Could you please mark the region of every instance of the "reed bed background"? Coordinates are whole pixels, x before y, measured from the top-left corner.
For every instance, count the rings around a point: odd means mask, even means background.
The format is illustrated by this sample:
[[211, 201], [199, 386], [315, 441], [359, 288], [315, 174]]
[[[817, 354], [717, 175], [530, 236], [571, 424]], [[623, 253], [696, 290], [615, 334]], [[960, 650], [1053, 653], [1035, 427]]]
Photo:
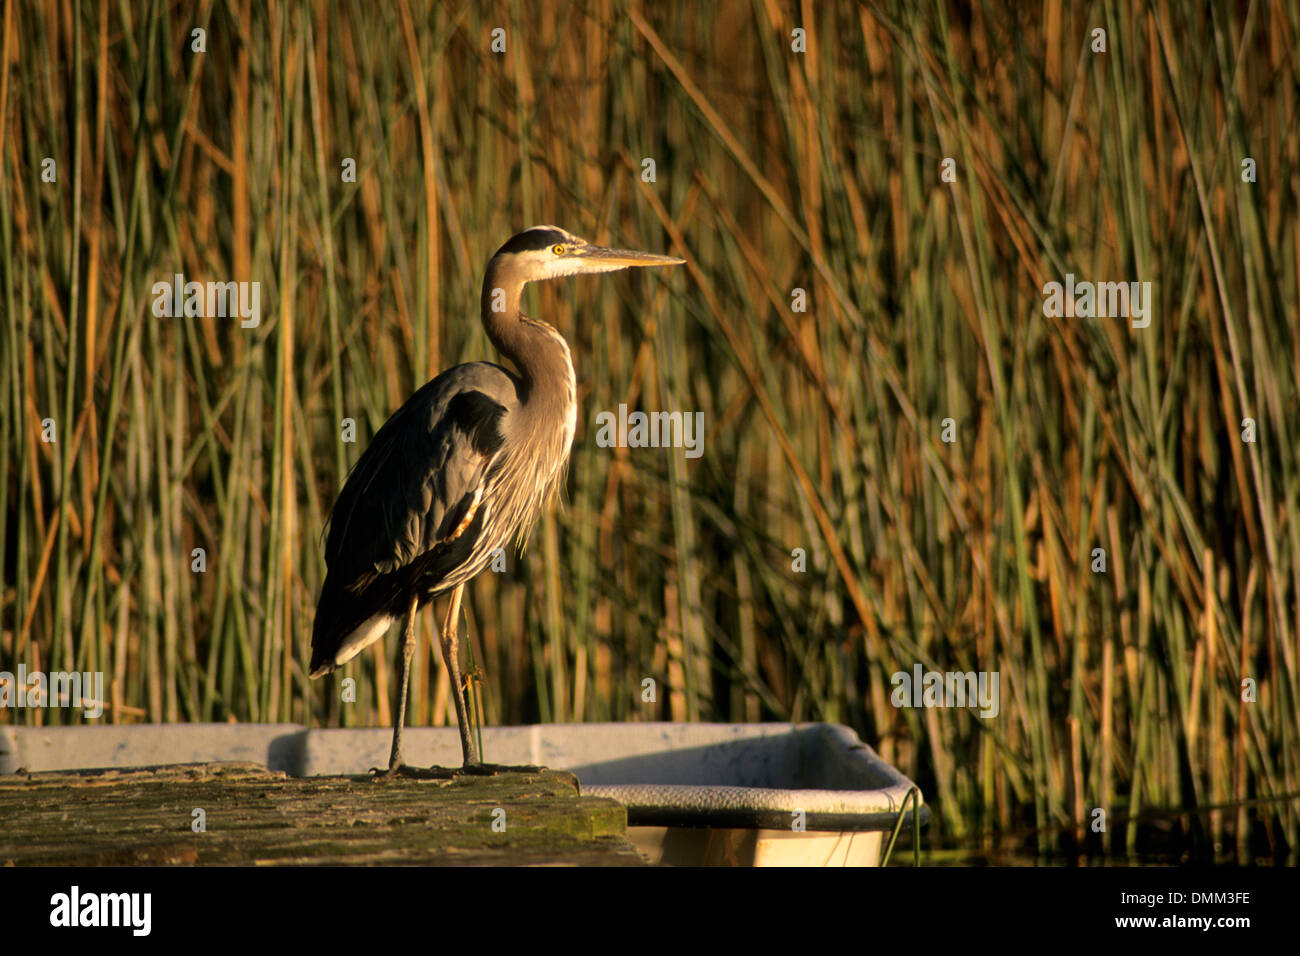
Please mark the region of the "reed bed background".
[[[341, 705], [336, 681], [308, 682], [305, 671], [329, 505], [370, 436], [413, 390], [450, 363], [497, 358], [476, 318], [481, 269], [498, 244], [524, 226], [551, 221], [591, 239], [682, 255], [689, 264], [670, 273], [559, 281], [529, 292], [527, 309], [556, 323], [573, 343], [582, 408], [563, 509], [547, 516], [505, 574], [484, 574], [468, 593], [466, 633], [486, 721], [825, 720], [847, 723], [922, 785], [935, 811], [931, 848], [1142, 854], [1168, 835], [1174, 855], [1293, 862], [1300, 842], [1300, 530], [1296, 526], [1300, 275], [1297, 8], [1289, 3], [781, 4], [478, 4], [4, 2], [0, 67], [0, 490], [0, 670], [104, 670], [110, 686], [106, 720], [389, 724], [398, 629], [351, 665], [359, 700]], [[705, 412], [705, 454], [596, 446], [595, 415], [619, 406]], [[1152, 281], [1153, 323], [1044, 316], [1042, 287], [1071, 273], [1089, 281]], [[1001, 713], [892, 707], [890, 676], [924, 668], [1000, 672]], [[263, 320], [154, 317], [152, 285], [179, 272], [189, 281], [259, 280]], [[426, 613], [412, 687], [414, 723], [455, 723]], [[79, 711], [0, 709], [0, 721], [80, 721]], [[1256, 160], [1258, 182], [1242, 183], [1242, 158]], [[343, 418], [357, 422], [357, 443], [341, 441]]]

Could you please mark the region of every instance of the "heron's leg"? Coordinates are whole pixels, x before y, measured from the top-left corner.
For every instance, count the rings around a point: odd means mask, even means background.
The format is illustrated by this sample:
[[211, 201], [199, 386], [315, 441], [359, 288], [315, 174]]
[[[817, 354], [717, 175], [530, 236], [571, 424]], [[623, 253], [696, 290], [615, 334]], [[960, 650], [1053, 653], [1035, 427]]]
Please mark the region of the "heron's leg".
[[402, 736], [406, 714], [411, 664], [415, 645], [415, 622], [418, 609], [418, 595], [412, 594], [409, 604], [404, 627], [404, 639], [402, 651], [399, 704], [388, 769], [389, 776], [397, 773], [402, 763]]
[[463, 584], [456, 586], [452, 592], [441, 636], [441, 645], [455, 704], [462, 746], [464, 765], [468, 767], [480, 764], [480, 760], [476, 744], [470, 733], [470, 729], [465, 689], [458, 661], [458, 626]]

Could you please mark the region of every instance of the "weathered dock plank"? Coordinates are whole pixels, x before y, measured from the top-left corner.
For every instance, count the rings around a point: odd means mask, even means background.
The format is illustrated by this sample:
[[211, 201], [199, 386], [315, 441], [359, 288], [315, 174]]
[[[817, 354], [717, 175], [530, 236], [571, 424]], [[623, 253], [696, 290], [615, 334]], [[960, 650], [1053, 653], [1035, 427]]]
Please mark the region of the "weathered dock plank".
[[573, 774], [547, 770], [445, 780], [383, 780], [345, 776], [296, 778], [247, 763], [207, 763], [145, 768], [28, 773], [0, 776], [0, 865], [271, 865], [275, 864], [540, 865], [635, 865], [641, 862], [626, 837], [626, 810], [613, 800], [581, 796]]

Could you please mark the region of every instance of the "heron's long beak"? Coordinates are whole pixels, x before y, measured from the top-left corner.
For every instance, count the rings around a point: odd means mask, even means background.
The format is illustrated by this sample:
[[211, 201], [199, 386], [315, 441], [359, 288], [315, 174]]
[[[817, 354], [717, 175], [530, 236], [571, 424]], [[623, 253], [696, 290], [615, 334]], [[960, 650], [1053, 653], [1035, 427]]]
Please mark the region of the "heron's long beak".
[[626, 249], [616, 249], [592, 245], [588, 245], [576, 252], [579, 258], [589, 261], [592, 265], [612, 269], [654, 266], [671, 266], [684, 263], [686, 261], [680, 258]]

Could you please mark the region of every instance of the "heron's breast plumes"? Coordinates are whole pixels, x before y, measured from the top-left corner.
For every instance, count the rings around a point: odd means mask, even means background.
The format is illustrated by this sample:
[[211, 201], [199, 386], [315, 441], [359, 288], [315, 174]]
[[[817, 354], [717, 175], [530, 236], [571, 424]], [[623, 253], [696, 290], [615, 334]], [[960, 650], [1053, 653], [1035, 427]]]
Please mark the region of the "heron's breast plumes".
[[556, 329], [539, 320], [523, 319], [537, 334], [539, 345], [546, 353], [548, 375], [534, 378], [518, 402], [502, 420], [503, 442], [499, 463], [494, 469], [489, 489], [484, 495], [484, 507], [489, 507], [483, 535], [491, 540], [490, 550], [506, 546], [512, 539], [522, 548], [541, 510], [559, 494], [576, 429], [576, 379], [568, 345]]

